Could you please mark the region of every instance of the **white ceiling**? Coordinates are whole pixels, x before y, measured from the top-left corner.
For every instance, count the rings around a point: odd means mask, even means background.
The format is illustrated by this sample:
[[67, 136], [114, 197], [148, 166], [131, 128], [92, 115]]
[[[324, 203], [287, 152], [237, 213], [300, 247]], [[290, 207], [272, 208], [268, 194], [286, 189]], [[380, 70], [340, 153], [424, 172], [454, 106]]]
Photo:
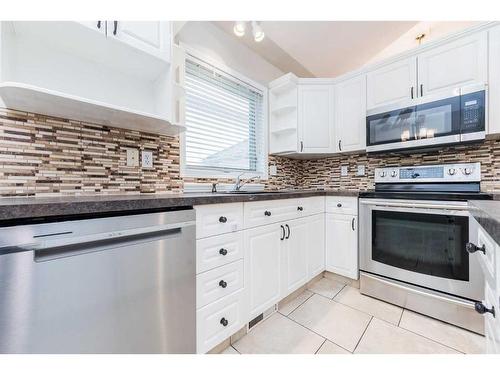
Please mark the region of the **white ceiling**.
[[[293, 72], [300, 77], [334, 77], [355, 69], [363, 65], [379, 52], [415, 25], [417, 21], [265, 21], [261, 23], [267, 37], [260, 43], [253, 42], [250, 32], [239, 40], [278, 68], [285, 72]], [[214, 23], [237, 38], [232, 32], [233, 22], [221, 21]]]

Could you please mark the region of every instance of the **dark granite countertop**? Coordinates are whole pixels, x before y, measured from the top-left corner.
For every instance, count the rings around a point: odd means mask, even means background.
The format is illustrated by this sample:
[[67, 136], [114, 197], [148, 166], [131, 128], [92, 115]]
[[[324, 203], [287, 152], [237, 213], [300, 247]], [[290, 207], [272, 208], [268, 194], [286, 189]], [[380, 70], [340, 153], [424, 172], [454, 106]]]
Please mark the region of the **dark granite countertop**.
[[142, 195], [61, 196], [57, 197], [12, 197], [0, 198], [0, 220], [18, 220], [18, 219], [87, 214], [117, 212], [158, 209], [167, 208], [222, 203], [243, 202], [316, 196], [358, 196], [358, 192], [354, 191], [328, 190], [288, 190], [286, 191], [271, 191], [263, 193], [249, 194], [209, 193], [160, 194]]
[[470, 212], [478, 222], [497, 244], [500, 244], [500, 201], [498, 200], [489, 201], [485, 200], [481, 200], [477, 201], [469, 201], [470, 207], [471, 207]]

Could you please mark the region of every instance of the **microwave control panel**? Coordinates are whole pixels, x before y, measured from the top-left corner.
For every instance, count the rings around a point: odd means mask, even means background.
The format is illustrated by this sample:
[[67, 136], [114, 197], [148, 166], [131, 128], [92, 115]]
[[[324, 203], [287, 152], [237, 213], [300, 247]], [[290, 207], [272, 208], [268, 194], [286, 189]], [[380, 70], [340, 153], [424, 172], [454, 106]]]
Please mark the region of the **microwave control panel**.
[[462, 132], [483, 131], [485, 128], [485, 113], [484, 109], [485, 97], [485, 92], [483, 91], [462, 95], [461, 100], [461, 108], [462, 106], [461, 115], [461, 128]]

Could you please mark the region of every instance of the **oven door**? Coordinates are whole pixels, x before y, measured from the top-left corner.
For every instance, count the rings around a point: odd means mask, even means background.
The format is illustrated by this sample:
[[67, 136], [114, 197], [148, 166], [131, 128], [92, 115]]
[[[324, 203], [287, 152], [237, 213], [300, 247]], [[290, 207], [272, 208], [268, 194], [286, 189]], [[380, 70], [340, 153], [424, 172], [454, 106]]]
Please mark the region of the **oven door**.
[[360, 218], [362, 222], [360, 226], [360, 269], [364, 271], [461, 297], [477, 300], [483, 299], [483, 281], [480, 266], [476, 257], [470, 257], [466, 250], [466, 243], [470, 241], [475, 243], [477, 235], [477, 228], [472, 228], [467, 202], [452, 202], [362, 199], [360, 203]]
[[367, 132], [367, 152], [373, 152], [421, 147], [431, 147], [442, 144], [458, 143], [461, 139], [461, 102], [459, 89], [452, 92], [426, 97], [399, 104], [401, 109], [393, 109], [394, 106], [376, 109], [369, 112], [366, 120]]

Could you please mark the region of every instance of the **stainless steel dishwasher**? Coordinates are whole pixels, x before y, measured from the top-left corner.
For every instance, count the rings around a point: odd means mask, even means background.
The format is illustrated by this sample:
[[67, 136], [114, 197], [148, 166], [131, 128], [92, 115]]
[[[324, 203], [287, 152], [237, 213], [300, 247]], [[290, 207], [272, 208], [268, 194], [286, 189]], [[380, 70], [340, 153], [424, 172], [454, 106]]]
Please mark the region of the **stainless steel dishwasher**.
[[20, 225], [4, 224], [0, 229], [0, 353], [196, 353], [195, 228], [195, 212], [191, 207], [181, 210], [120, 216], [78, 219]]

